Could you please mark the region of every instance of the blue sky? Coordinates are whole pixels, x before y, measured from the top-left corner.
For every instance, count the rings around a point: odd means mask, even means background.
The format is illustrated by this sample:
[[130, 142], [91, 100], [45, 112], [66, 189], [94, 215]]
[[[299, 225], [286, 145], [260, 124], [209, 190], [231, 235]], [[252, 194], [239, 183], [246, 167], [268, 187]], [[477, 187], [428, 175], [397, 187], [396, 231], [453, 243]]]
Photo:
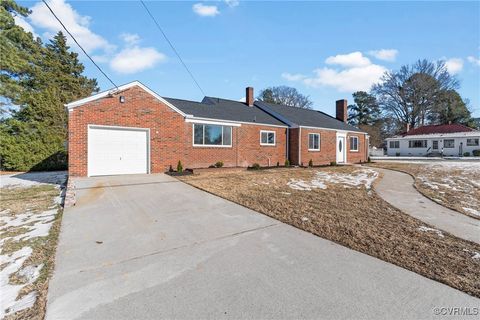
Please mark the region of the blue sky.
[[[475, 116], [480, 116], [480, 2], [403, 2], [243, 1], [229, 0], [225, 1], [147, 1], [148, 6], [195, 76], [207, 95], [239, 100], [244, 97], [246, 86], [253, 86], [256, 92], [265, 87], [275, 85], [289, 85], [310, 96], [316, 109], [333, 114], [336, 99], [346, 98], [352, 102], [351, 92], [367, 88], [386, 70], [397, 70], [401, 65], [414, 63], [418, 59], [447, 60], [449, 69], [461, 82], [460, 94], [469, 100]], [[117, 85], [139, 80], [163, 96], [199, 100], [203, 97], [139, 2], [135, 1], [78, 1], [50, 0], [51, 6], [81, 43]], [[21, 2], [34, 11], [26, 20], [17, 19], [18, 23], [45, 39], [60, 28], [40, 1]], [[97, 78], [102, 91], [112, 86], [81, 53], [88, 76]]]

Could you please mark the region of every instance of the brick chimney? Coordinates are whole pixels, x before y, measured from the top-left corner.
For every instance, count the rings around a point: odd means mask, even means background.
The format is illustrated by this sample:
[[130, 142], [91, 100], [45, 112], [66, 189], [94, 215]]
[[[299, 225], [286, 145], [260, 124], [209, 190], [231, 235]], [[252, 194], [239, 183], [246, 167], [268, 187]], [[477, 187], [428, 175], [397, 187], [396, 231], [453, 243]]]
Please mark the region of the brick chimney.
[[246, 90], [246, 104], [251, 107], [254, 105], [254, 88], [252, 87], [247, 87]]
[[337, 100], [336, 103], [336, 118], [339, 120], [343, 122], [347, 122], [348, 117], [347, 110], [347, 100], [345, 99], [341, 99], [343, 100]]

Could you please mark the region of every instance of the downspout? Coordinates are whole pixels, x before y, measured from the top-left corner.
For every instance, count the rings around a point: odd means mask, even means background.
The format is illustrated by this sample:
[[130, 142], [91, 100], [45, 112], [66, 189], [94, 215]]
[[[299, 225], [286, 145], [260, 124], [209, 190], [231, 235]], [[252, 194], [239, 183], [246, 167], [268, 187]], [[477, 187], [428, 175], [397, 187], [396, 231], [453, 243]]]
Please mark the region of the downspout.
[[286, 134], [286, 160], [289, 160], [290, 162], [289, 155], [289, 132], [290, 128], [288, 126]]
[[235, 136], [236, 144], [235, 148], [236, 156], [236, 167], [239, 167], [238, 154], [238, 138], [239, 132], [238, 132], [240, 127], [236, 127], [235, 130], [235, 134], [236, 138]]
[[300, 167], [301, 163], [301, 126], [299, 126], [299, 133], [298, 150], [299, 150], [298, 153], [298, 164]]

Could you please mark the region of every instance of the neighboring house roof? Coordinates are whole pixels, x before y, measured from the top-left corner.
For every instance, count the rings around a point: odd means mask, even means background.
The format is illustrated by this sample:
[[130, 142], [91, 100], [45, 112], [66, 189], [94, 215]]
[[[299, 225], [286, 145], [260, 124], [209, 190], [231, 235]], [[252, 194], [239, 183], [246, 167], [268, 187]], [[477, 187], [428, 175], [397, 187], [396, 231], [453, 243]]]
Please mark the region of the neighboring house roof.
[[410, 130], [407, 132], [402, 134], [402, 136], [424, 135], [439, 134], [447, 134], [452, 133], [469, 132], [476, 131], [476, 130], [460, 124], [444, 124], [442, 125], [428, 125], [420, 127]]
[[306, 109], [263, 102], [264, 101], [256, 101], [255, 104], [267, 112], [291, 125], [310, 127], [324, 128], [348, 131], [364, 132], [358, 128], [348, 124], [318, 110]]
[[224, 99], [211, 97], [205, 97], [202, 102], [198, 102], [173, 98], [165, 98], [164, 99], [185, 113], [197, 118], [202, 118], [219, 120], [241, 122], [286, 126], [284, 123], [265, 112], [256, 106], [250, 107], [243, 102]]

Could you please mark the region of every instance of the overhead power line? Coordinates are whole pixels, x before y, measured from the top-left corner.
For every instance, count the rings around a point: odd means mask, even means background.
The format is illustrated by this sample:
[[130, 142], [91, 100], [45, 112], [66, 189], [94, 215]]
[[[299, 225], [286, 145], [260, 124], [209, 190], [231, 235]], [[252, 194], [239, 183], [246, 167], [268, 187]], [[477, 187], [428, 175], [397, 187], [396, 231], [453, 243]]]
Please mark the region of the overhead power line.
[[176, 49], [163, 30], [159, 24], [146, 5], [143, 0], [139, 0], [147, 12], [148, 14], [154, 22], [157, 27], [160, 31], [165, 39], [172, 49], [194, 82], [205, 97], [206, 95], [205, 93], [197, 81], [192, 73], [182, 59], [180, 55]]
[[107, 75], [95, 62], [90, 56], [83, 48], [65, 26], [63, 23], [54, 12], [47, 2], [43, 0], [42, 1], [47, 7], [52, 14], [61, 25], [63, 28], [70, 36], [73, 40], [96, 67], [109, 81], [118, 91], [118, 87]]

